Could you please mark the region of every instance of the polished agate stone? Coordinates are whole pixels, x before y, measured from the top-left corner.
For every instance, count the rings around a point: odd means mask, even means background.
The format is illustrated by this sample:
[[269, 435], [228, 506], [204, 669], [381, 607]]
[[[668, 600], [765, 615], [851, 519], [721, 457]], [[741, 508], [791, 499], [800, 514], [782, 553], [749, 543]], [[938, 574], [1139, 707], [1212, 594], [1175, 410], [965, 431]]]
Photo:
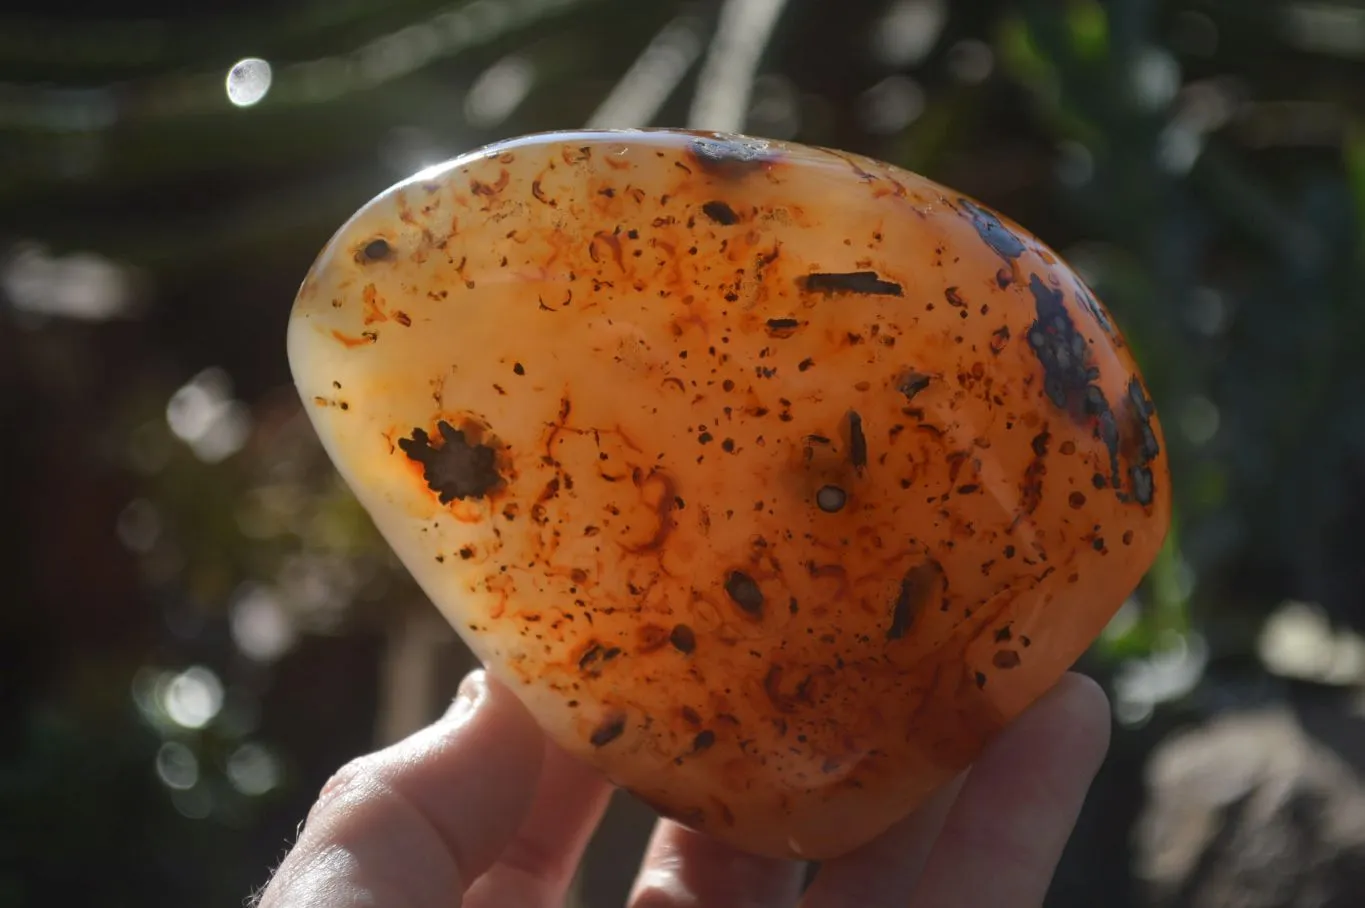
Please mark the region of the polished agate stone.
[[1043, 243], [981, 204], [921, 177], [857, 155], [729, 135], [651, 130], [541, 134], [496, 144], [418, 174], [367, 203], [328, 243], [301, 287], [288, 329], [288, 351], [297, 386], [331, 459], [416, 580], [493, 674], [512, 687], [553, 740], [668, 816], [752, 853], [815, 859], [838, 856], [875, 836], [969, 764], [998, 731], [1059, 680], [1139, 582], [1164, 540], [1170, 513], [1168, 468], [1154, 407], [1120, 331], [1081, 279]]

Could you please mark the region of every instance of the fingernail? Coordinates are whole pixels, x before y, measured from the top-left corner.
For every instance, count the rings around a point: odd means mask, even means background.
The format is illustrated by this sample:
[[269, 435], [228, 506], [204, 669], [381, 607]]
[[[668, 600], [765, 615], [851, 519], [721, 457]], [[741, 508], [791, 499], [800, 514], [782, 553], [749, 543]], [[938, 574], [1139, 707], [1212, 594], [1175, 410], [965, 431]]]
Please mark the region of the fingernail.
[[471, 712], [476, 704], [483, 696], [487, 689], [487, 681], [485, 671], [481, 669], [476, 669], [464, 678], [459, 687], [455, 698], [443, 717], [443, 721], [459, 720]]

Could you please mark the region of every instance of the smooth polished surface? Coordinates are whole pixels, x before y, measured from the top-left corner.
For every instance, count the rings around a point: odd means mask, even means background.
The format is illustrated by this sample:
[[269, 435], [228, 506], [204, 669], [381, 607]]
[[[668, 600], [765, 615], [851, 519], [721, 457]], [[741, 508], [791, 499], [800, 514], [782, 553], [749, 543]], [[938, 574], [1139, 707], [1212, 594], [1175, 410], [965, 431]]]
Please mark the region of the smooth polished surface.
[[1156, 556], [1169, 522], [1169, 479], [1159, 424], [1125, 342], [1102, 306], [1058, 256], [1011, 222], [936, 183], [863, 157], [742, 137], [661, 131], [548, 133], [494, 145], [418, 175], [369, 202], [328, 244], [302, 286], [289, 327], [289, 354], [297, 385], [330, 456], [410, 571], [492, 672], [512, 687], [555, 740], [667, 814], [741, 848], [770, 855], [825, 859], [849, 851], [894, 823], [968, 764], [994, 734], [1053, 684], [1107, 623]]

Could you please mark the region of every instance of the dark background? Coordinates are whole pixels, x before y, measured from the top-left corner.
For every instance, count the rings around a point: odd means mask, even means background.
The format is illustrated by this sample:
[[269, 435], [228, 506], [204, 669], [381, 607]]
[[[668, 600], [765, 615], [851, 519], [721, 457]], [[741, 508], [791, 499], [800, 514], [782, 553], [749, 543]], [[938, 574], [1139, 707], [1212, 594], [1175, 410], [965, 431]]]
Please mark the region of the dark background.
[[[1365, 901], [1365, 729], [1358, 695], [1365, 673], [1359, 532], [1365, 503], [1365, 3], [1159, 0], [664, 2], [660, 0], [405, 0], [65, 3], [0, 1], [0, 588], [0, 905], [236, 905], [267, 878], [324, 779], [342, 762], [428, 721], [452, 692], [469, 660], [385, 549], [322, 455], [290, 386], [282, 340], [293, 294], [316, 252], [353, 209], [408, 172], [503, 136], [587, 124], [721, 127], [863, 152], [925, 174], [998, 207], [1060, 250], [1106, 301], [1137, 351], [1168, 433], [1178, 507], [1170, 542], [1142, 586], [1081, 666], [1107, 684], [1116, 705], [1116, 743], [1050, 897], [1053, 906], [1348, 906]], [[617, 904], [651, 817], [622, 798], [593, 850], [581, 886], [585, 906]], [[248, 56], [270, 61], [273, 81], [260, 103], [236, 107], [224, 80]]]

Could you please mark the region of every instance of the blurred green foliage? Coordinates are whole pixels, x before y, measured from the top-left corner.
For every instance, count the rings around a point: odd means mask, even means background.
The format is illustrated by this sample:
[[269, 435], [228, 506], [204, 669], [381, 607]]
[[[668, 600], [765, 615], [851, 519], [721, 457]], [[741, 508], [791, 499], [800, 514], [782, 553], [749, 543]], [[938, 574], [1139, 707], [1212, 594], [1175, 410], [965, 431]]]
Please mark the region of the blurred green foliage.
[[[203, 4], [186, 13], [133, 3], [59, 16], [47, 9], [0, 14], [0, 246], [0, 383], [11, 535], [0, 662], [10, 669], [0, 741], [0, 905], [87, 903], [96, 884], [101, 904], [233, 904], [259, 882], [329, 769], [371, 742], [379, 649], [402, 604], [421, 600], [330, 469], [289, 388], [282, 346], [287, 307], [314, 253], [358, 204], [415, 168], [510, 134], [584, 125], [624, 86], [636, 88], [613, 125], [685, 125], [724, 4], [610, 0], [349, 0], [343, 3]], [[1096, 655], [1113, 668], [1197, 635], [1217, 658], [1247, 657], [1266, 612], [1288, 597], [1317, 602], [1339, 623], [1365, 628], [1356, 528], [1365, 511], [1365, 6], [1246, 0], [788, 2], [757, 63], [744, 130], [880, 156], [984, 199], [1060, 249], [1110, 306], [1138, 353], [1165, 423], [1176, 481], [1178, 519], [1162, 558]], [[258, 105], [234, 108], [223, 90], [229, 67], [246, 55], [270, 60], [274, 81]], [[1073, 903], [1138, 904], [1106, 881]], [[243, 783], [248, 757], [264, 775]]]

